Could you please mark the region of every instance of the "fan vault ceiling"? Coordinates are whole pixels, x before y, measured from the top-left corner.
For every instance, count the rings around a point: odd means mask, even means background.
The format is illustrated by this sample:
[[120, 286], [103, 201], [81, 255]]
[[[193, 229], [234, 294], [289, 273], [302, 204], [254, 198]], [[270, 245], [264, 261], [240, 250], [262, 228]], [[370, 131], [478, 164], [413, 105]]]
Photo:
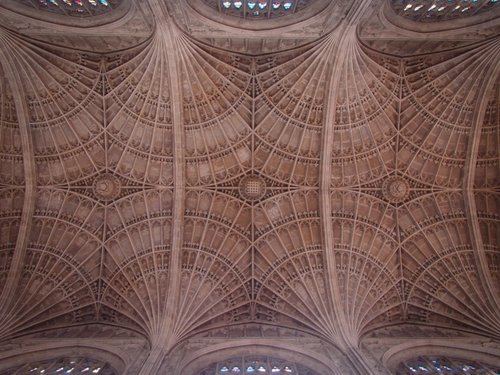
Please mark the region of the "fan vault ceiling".
[[176, 353], [166, 365], [165, 355], [198, 335], [244, 325], [297, 332], [312, 346], [330, 344], [330, 362], [337, 351], [346, 354], [353, 373], [385, 373], [362, 356], [361, 340], [393, 326], [430, 327], [481, 336], [498, 343], [500, 336], [500, 214], [499, 93], [500, 46], [498, 17], [478, 23], [476, 18], [458, 20], [461, 29], [432, 32], [432, 25], [425, 36], [398, 22], [386, 3], [369, 0], [314, 2], [306, 19], [272, 30], [274, 20], [268, 20], [267, 32], [254, 27], [240, 32], [233, 24], [217, 22], [219, 14], [201, 15], [195, 2], [147, 0], [119, 5], [120, 18], [91, 27], [77, 19], [57, 23], [59, 15], [16, 13], [20, 5], [6, 4], [0, 14], [0, 118], [0, 339], [8, 345], [25, 337], [79, 337], [78, 326], [88, 327], [99, 340], [129, 335], [127, 354], [142, 359], [119, 372], [153, 374], [161, 368], [174, 374]]

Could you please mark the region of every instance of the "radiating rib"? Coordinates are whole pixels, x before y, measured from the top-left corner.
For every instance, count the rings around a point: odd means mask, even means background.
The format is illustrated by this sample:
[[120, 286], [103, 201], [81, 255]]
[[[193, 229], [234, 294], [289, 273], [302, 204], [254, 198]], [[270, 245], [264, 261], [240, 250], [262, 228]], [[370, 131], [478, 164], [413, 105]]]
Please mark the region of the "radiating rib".
[[484, 122], [482, 126], [479, 141], [478, 153], [474, 186], [478, 188], [496, 188], [500, 187], [500, 77], [497, 77], [497, 81], [491, 92], [487, 93], [489, 101], [485, 113]]
[[256, 59], [255, 107], [256, 111], [254, 120], [256, 129], [255, 152], [255, 166], [269, 176], [290, 184], [313, 186], [317, 184], [319, 172], [319, 150], [325, 91], [329, 76], [329, 53], [332, 46], [328, 40], [308, 48]]
[[85, 57], [77, 52], [70, 53], [56, 49], [52, 50], [46, 46], [28, 45], [23, 39], [16, 39], [13, 57], [22, 80], [27, 96], [28, 113], [34, 146], [35, 159], [38, 164], [38, 182], [47, 184], [62, 183], [80, 178], [99, 169], [95, 155], [103, 147], [97, 139], [102, 131], [101, 125], [103, 116], [100, 96], [96, 90], [99, 83], [99, 63], [97, 57], [89, 55]]
[[249, 239], [250, 207], [230, 196], [212, 191], [192, 190], [186, 194], [186, 209], [184, 221], [184, 237], [181, 278], [181, 298], [175, 332], [181, 338], [196, 329], [204, 326], [245, 320], [249, 319], [249, 297], [246, 284], [250, 277], [250, 243]]
[[216, 184], [243, 172], [250, 164], [249, 138], [252, 106], [251, 93], [251, 77], [248, 72], [250, 63], [248, 58], [211, 49], [207, 50], [185, 37], [181, 37], [179, 44], [182, 76], [183, 82], [182, 90], [184, 126], [185, 132], [186, 179], [189, 185], [197, 185]]
[[83, 320], [96, 320], [95, 282], [98, 276], [99, 262], [100, 234], [103, 224], [102, 207], [88, 198], [68, 191], [48, 188], [43, 188], [38, 191], [39, 198], [36, 204], [32, 230], [26, 256], [22, 270], [20, 287], [18, 291], [18, 297], [11, 307], [0, 328], [3, 335], [48, 325], [74, 324]]
[[457, 187], [461, 185], [462, 171], [465, 162], [468, 140], [478, 97], [478, 83], [482, 78], [482, 72], [486, 71], [487, 66], [495, 62], [497, 52], [500, 47], [499, 42], [494, 40], [458, 54], [446, 53], [412, 58], [405, 61], [404, 82], [404, 90], [405, 96], [402, 102], [402, 138], [405, 146], [398, 156], [402, 168], [408, 174], [425, 182], [440, 186]]
[[461, 194], [457, 192], [444, 192], [425, 196], [408, 204], [405, 211], [401, 211], [401, 224], [403, 236], [404, 262], [403, 269], [408, 288], [407, 310], [409, 319], [450, 326], [461, 326], [498, 335], [500, 326], [498, 312], [492, 311], [486, 302], [487, 297], [477, 273], [477, 268], [466, 226], [465, 211]]
[[[7, 278], [18, 236], [21, 220], [21, 215], [24, 198], [24, 193], [23, 189], [4, 188], [0, 188], [0, 209], [2, 213], [0, 220], [0, 294], [7, 283]], [[0, 326], [2, 323], [2, 319], [0, 319]]]
[[334, 238], [335, 248], [335, 263], [341, 296], [349, 331], [359, 336], [367, 330], [377, 326], [401, 319], [402, 298], [398, 283], [399, 274], [398, 243], [394, 235], [396, 227], [395, 208], [389, 204], [374, 197], [361, 192], [347, 191], [334, 191], [331, 196], [332, 233]]
[[169, 290], [169, 267], [172, 219], [172, 191], [168, 189], [148, 190], [131, 195], [114, 202], [107, 215], [109, 232], [105, 245], [106, 251], [104, 261], [104, 280], [105, 284], [102, 300], [103, 305], [122, 314], [116, 317], [116, 321], [127, 323], [125, 317], [138, 326], [145, 333], [151, 336], [158, 333], [165, 308], [166, 297]]
[[255, 271], [257, 312], [259, 319], [270, 320], [276, 324], [289, 325], [296, 325], [316, 331], [327, 337], [333, 337], [334, 328], [326, 304], [327, 293], [323, 265], [323, 251], [320, 241], [320, 225], [318, 215], [318, 193], [314, 191], [300, 191], [278, 195], [260, 204], [255, 213], [256, 236], [255, 245]]
[[109, 136], [109, 143], [108, 160], [109, 166], [115, 168], [118, 173], [140, 182], [165, 186], [173, 185], [172, 148], [172, 105], [170, 95], [171, 80], [168, 69], [168, 59], [163, 46], [163, 42], [158, 38], [154, 38], [140, 51], [135, 50], [136, 55], [125, 54], [115, 62], [110, 70], [106, 72], [106, 84], [109, 91], [106, 95], [106, 114], [107, 122], [106, 129]]
[[325, 124], [333, 127], [332, 166], [332, 185], [336, 187], [359, 185], [383, 176], [392, 171], [394, 167], [394, 140], [398, 123], [399, 71], [399, 64], [398, 60], [366, 50], [355, 39], [345, 44], [341, 53], [346, 56], [342, 67], [336, 94], [335, 112], [335, 124]]
[[18, 127], [16, 110], [14, 101], [10, 87], [0, 63], [0, 182], [7, 184], [19, 185], [24, 183], [22, 154], [22, 150], [19, 131]]

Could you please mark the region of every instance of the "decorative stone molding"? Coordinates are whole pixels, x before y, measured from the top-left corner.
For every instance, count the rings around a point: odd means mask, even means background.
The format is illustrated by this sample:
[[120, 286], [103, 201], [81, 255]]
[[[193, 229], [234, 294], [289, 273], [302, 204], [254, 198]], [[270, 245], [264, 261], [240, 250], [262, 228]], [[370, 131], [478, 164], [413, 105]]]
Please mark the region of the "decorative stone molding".
[[251, 174], [246, 176], [242, 178], [239, 184], [239, 191], [242, 198], [249, 201], [257, 201], [264, 197], [266, 193], [266, 184], [265, 180], [261, 177], [255, 174]]
[[397, 176], [393, 176], [384, 180], [382, 187], [382, 192], [385, 199], [392, 203], [399, 203], [404, 201], [408, 196], [410, 192], [410, 186], [407, 180], [402, 177]]
[[120, 195], [121, 189], [121, 184], [120, 179], [116, 176], [107, 172], [106, 174], [99, 175], [94, 179], [93, 188], [94, 193], [97, 199], [107, 202], [111, 201], [115, 199]]

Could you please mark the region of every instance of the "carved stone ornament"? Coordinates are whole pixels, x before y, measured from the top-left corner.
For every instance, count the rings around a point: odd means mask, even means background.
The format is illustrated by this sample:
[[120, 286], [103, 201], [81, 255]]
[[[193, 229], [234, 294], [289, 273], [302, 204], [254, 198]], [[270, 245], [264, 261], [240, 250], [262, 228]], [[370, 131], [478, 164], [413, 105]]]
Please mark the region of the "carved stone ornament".
[[240, 181], [239, 188], [240, 195], [245, 199], [251, 201], [256, 201], [262, 199], [266, 193], [266, 183], [263, 178], [257, 175], [247, 175]]
[[97, 199], [107, 202], [116, 199], [120, 195], [121, 187], [121, 183], [118, 177], [108, 173], [101, 175], [96, 177], [93, 185], [94, 193]]
[[408, 196], [410, 191], [410, 187], [408, 183], [404, 178], [398, 176], [394, 176], [385, 180], [382, 186], [383, 195], [389, 202], [394, 203], [399, 203], [405, 200]]

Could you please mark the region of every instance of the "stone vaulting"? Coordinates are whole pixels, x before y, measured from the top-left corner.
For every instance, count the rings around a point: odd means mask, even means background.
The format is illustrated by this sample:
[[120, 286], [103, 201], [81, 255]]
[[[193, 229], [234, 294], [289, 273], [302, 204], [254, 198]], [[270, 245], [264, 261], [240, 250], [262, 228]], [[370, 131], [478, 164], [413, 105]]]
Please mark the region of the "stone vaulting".
[[143, 375], [258, 374], [405, 374], [411, 360], [440, 357], [470, 360], [500, 369], [500, 6], [493, 0], [461, 3], [466, 0], [449, 0], [445, 5], [427, 0], [303, 0], [291, 1], [145, 0], [84, 1], [0, 0], [0, 374], [87, 373]]

